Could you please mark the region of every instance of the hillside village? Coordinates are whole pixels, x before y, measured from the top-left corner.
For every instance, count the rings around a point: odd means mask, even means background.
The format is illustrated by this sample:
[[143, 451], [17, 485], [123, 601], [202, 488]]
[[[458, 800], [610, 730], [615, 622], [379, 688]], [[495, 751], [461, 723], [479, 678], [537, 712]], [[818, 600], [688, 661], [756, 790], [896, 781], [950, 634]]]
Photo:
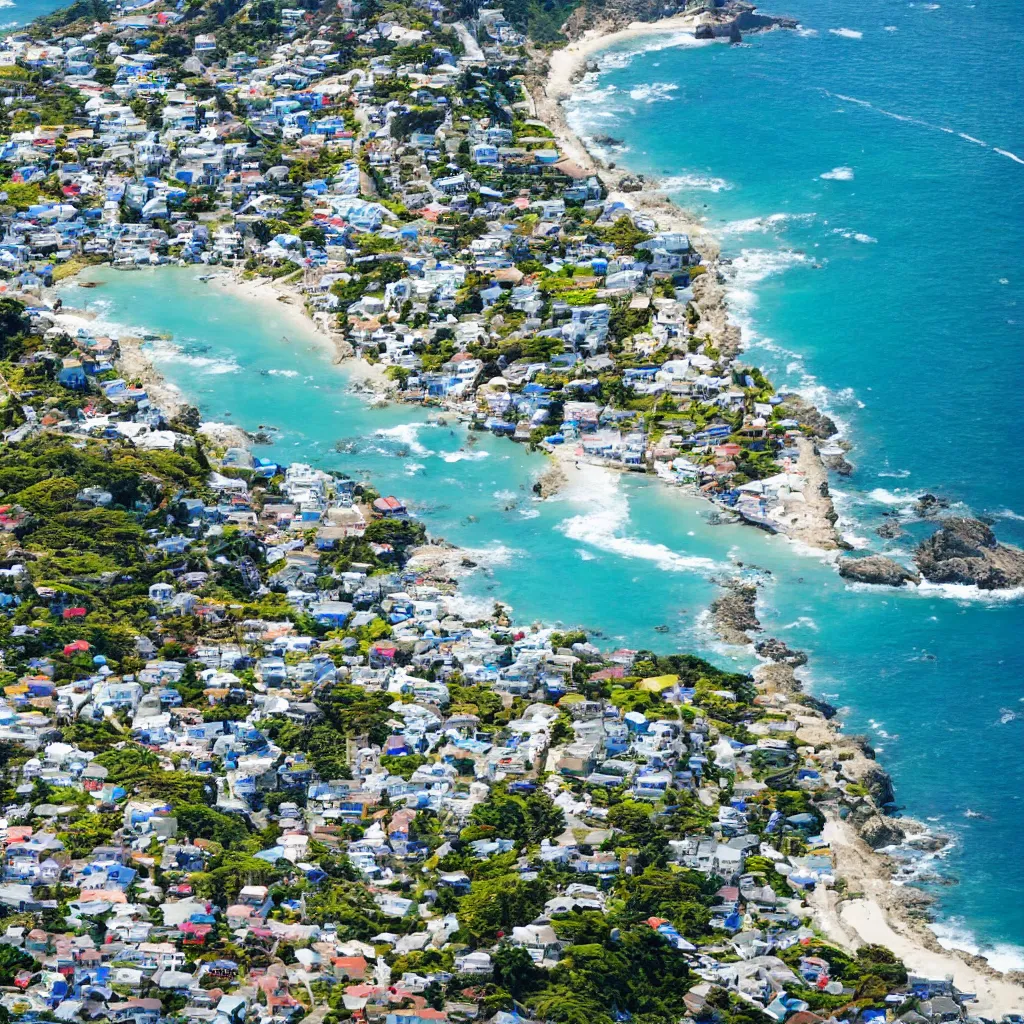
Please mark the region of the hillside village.
[[[835, 424], [795, 399], [785, 402], [760, 373], [737, 360], [737, 331], [726, 323], [716, 253], [697, 249], [685, 230], [662, 230], [650, 207], [627, 191], [640, 183], [616, 179], [617, 192], [560, 151], [551, 129], [533, 115], [526, 37], [495, 8], [453, 23], [443, 5], [329, 4], [312, 11], [250, 3], [212, 32], [213, 14], [146, 7], [94, 22], [82, 2], [23, 33], [8, 36], [0, 50], [0, 83], [10, 134], [0, 150], [7, 203], [0, 259], [10, 290], [35, 295], [93, 262], [126, 268], [179, 262], [230, 267], [247, 279], [271, 279], [303, 304], [340, 350], [380, 365], [402, 400], [448, 406], [483, 429], [549, 449], [565, 444], [579, 458], [697, 488], [733, 514], [775, 533], [797, 523], [806, 506], [808, 442], [835, 434]], [[111, 370], [110, 339], [81, 337], [59, 355], [61, 381], [75, 385]], [[844, 468], [843, 450], [831, 443], [823, 455]]]
[[0, 54], [2, 218], [0, 538], [0, 839], [0, 1008], [10, 1019], [235, 1024], [354, 1020], [387, 1024], [685, 1022], [736, 1024], [974, 1020], [972, 996], [947, 977], [915, 977], [883, 946], [843, 948], [821, 931], [819, 913], [854, 895], [836, 872], [835, 829], [849, 828], [878, 848], [904, 839], [888, 780], [863, 742], [840, 734], [782, 663], [749, 678], [684, 654], [601, 648], [580, 632], [514, 624], [504, 608], [468, 621], [459, 602], [460, 552], [430, 541], [399, 497], [301, 463], [281, 465], [204, 433], [197, 409], [168, 406], [122, 366], [121, 340], [67, 327], [50, 286], [96, 263], [217, 265], [291, 289], [338, 344], [379, 365], [403, 399], [454, 407], [477, 426], [537, 446], [685, 480], [770, 529], [801, 494], [800, 447], [834, 432], [817, 414], [782, 401], [757, 371], [741, 366], [718, 323], [718, 274], [682, 231], [662, 231], [647, 211], [562, 155], [524, 90], [530, 11], [451, 10], [438, 3], [338, 3], [288, 9], [273, 3], [107, 5], [84, 0], [5, 38]]

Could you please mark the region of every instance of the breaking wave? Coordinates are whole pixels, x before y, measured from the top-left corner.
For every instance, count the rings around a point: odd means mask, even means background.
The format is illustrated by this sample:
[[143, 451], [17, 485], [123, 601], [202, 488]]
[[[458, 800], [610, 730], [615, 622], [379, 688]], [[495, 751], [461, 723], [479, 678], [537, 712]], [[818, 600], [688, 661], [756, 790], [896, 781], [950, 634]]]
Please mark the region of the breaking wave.
[[653, 83], [634, 86], [629, 93], [630, 98], [638, 102], [652, 103], [671, 98], [671, 94], [679, 89], [679, 85], [672, 83]]
[[630, 523], [629, 501], [620, 490], [617, 476], [607, 479], [603, 473], [602, 478], [586, 500], [589, 511], [565, 519], [556, 527], [562, 534], [571, 540], [586, 544], [593, 548], [625, 558], [650, 562], [663, 571], [676, 572], [712, 572], [725, 570], [728, 566], [706, 557], [686, 554], [674, 551], [665, 544], [649, 541], [625, 533]]
[[845, 166], [838, 166], [827, 172], [823, 173], [819, 176], [822, 179], [827, 180], [850, 181], [854, 179], [854, 171], [851, 167]]
[[1003, 972], [1024, 970], [1024, 948], [1008, 943], [987, 944], [980, 941], [977, 937], [965, 924], [961, 918], [954, 917], [945, 921], [933, 923], [929, 926], [935, 934], [937, 940], [942, 947], [949, 950], [956, 949], [962, 950], [971, 954], [983, 956], [995, 970]]
[[658, 184], [657, 191], [668, 193], [687, 190], [698, 190], [709, 191], [713, 193], [730, 190], [733, 186], [723, 178], [707, 175], [684, 173], [662, 178]]
[[843, 27], [844, 28], [832, 28], [828, 30], [830, 34], [847, 39], [859, 40], [863, 38], [863, 32], [858, 30], [851, 29]]
[[375, 436], [387, 439], [405, 446], [413, 454], [423, 456], [434, 453], [418, 440], [418, 433], [423, 424], [410, 423], [412, 424], [401, 424], [395, 427], [378, 429], [374, 432]]
[[189, 353], [179, 345], [166, 339], [146, 343], [146, 349], [154, 362], [189, 368], [201, 374], [212, 376], [230, 374], [240, 372], [241, 368], [233, 358], [220, 358], [198, 354]]

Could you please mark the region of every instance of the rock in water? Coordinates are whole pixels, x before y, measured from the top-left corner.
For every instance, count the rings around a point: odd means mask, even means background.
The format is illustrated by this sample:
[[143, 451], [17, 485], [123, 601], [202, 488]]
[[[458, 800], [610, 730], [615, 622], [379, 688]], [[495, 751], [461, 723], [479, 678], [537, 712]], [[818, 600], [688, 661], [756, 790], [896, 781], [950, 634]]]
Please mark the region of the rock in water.
[[734, 44], [742, 42], [742, 36], [739, 28], [736, 22], [734, 22], [730, 25], [729, 34], [729, 39], [730, 43]]
[[908, 582], [919, 583], [921, 578], [893, 560], [880, 554], [856, 558], [844, 557], [839, 560], [839, 572], [842, 577], [858, 582], [899, 587]]
[[893, 519], [888, 519], [879, 526], [875, 531], [878, 536], [887, 539], [894, 539], [899, 537], [904, 533], [899, 523]]
[[695, 39], [700, 40], [707, 40], [714, 39], [713, 25], [706, 23], [696, 26], [694, 34]]
[[924, 518], [935, 516], [948, 508], [950, 503], [947, 499], [928, 493], [924, 493], [918, 499], [915, 508], [917, 515]]
[[915, 553], [915, 560], [924, 577], [931, 582], [975, 585], [984, 590], [1008, 589], [1024, 585], [1024, 550], [999, 543], [990, 527], [977, 519], [955, 517], [944, 521], [936, 533], [919, 545]]
[[805, 652], [789, 648], [785, 642], [777, 638], [767, 638], [755, 643], [755, 650], [758, 655], [776, 663], [788, 664], [793, 667], [798, 667], [807, 663], [808, 657]]

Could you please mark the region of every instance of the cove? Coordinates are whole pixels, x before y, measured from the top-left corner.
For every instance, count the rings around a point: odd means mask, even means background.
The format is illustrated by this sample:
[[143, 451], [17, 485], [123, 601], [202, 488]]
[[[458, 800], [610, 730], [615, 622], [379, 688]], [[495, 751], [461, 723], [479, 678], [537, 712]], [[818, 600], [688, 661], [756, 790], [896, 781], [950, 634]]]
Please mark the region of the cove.
[[373, 408], [351, 390], [347, 368], [333, 365], [323, 339], [266, 304], [254, 304], [200, 283], [195, 268], [120, 272], [104, 268], [87, 273], [100, 287], [85, 290], [72, 283], [61, 289], [67, 305], [96, 311], [97, 328], [163, 334], [167, 339], [146, 344], [157, 367], [209, 420], [233, 422], [249, 430], [273, 425], [275, 442], [256, 451], [279, 461], [302, 461], [371, 479], [380, 490], [401, 495], [432, 532], [464, 547], [480, 568], [464, 584], [467, 600], [510, 602], [517, 621], [559, 622], [588, 628], [602, 647], [628, 646], [701, 653], [721, 665], [750, 665], [713, 641], [703, 625], [703, 613], [716, 593], [715, 578], [747, 571], [764, 582], [759, 612], [767, 635], [779, 636], [812, 657], [804, 677], [813, 691], [844, 707], [847, 730], [868, 732], [896, 786], [898, 802], [914, 815], [957, 837], [944, 865], [961, 884], [935, 888], [948, 928], [960, 921], [1009, 959], [1024, 936], [1024, 917], [1014, 840], [1024, 782], [1013, 723], [1002, 710], [1019, 704], [1024, 655], [1005, 640], [1021, 630], [1021, 607], [1011, 602], [954, 600], [940, 592], [867, 591], [849, 587], [819, 557], [748, 527], [708, 524], [708, 506], [649, 479], [590, 472], [553, 500], [535, 501], [529, 488], [545, 461], [509, 441], [481, 435], [473, 445], [461, 426], [429, 424], [423, 410], [402, 406]]

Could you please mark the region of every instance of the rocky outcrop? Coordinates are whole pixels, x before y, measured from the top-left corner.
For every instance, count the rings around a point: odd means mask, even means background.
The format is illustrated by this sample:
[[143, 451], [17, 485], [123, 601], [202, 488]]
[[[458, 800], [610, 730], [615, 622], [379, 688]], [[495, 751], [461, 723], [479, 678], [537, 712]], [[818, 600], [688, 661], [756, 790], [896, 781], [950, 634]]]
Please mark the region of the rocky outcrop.
[[781, 416], [795, 420], [808, 429], [815, 438], [824, 439], [831, 437], [837, 433], [837, 426], [831, 418], [818, 410], [815, 406], [798, 394], [787, 394], [782, 396], [784, 401], [778, 406]]
[[915, 553], [915, 561], [925, 579], [931, 582], [975, 585], [984, 590], [1006, 589], [1024, 585], [1024, 550], [999, 543], [990, 527], [977, 519], [955, 517], [944, 521], [939, 530], [919, 545]]
[[893, 560], [881, 555], [871, 555], [858, 558], [843, 557], [838, 562], [840, 576], [857, 582], [898, 587], [903, 586], [908, 582], [919, 583], [921, 578]]
[[844, 453], [831, 451], [820, 451], [819, 455], [824, 465], [829, 469], [843, 476], [848, 476], [852, 474], [854, 467], [847, 459]]
[[928, 518], [938, 515], [945, 510], [949, 508], [950, 502], [946, 499], [930, 493], [923, 493], [917, 500], [915, 507], [915, 511], [917, 515], [923, 518]]
[[899, 522], [892, 518], [887, 518], [874, 532], [883, 539], [894, 539], [903, 535], [903, 530]]
[[535, 482], [532, 490], [542, 498], [547, 498], [556, 494], [569, 482], [565, 470], [559, 461], [552, 460]]
[[884, 807], [891, 805], [895, 802], [895, 796], [891, 778], [887, 772], [878, 765], [872, 765], [860, 776], [860, 784], [865, 786], [877, 805]]
[[793, 667], [783, 663], [770, 662], [760, 664], [754, 668], [752, 675], [759, 689], [768, 694], [774, 694], [795, 695], [800, 693], [800, 682], [796, 679]]
[[808, 657], [805, 652], [791, 649], [785, 642], [777, 638], [766, 638], [755, 643], [755, 650], [757, 654], [771, 661], [789, 665], [795, 668], [807, 663]]
[[879, 814], [873, 814], [860, 824], [858, 831], [859, 835], [871, 848], [876, 850], [885, 847], [899, 844], [905, 839], [906, 833], [897, 821]]
[[733, 580], [722, 583], [723, 593], [713, 601], [710, 607], [711, 620], [715, 631], [719, 638], [727, 644], [744, 645], [751, 643], [748, 632], [761, 630], [760, 624], [755, 611], [757, 589], [756, 585]]

